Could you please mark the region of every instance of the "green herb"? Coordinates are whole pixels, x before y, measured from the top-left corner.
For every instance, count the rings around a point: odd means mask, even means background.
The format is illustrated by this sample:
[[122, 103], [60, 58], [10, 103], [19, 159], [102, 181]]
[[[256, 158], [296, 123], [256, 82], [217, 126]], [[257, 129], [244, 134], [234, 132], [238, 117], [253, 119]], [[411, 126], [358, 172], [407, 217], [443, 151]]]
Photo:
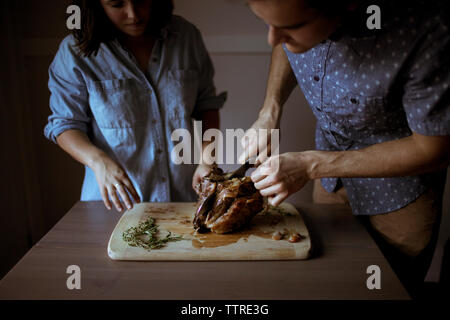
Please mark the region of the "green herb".
[[128, 243], [129, 246], [136, 247], [141, 247], [148, 250], [157, 249], [161, 248], [168, 242], [174, 241], [178, 241], [184, 239], [180, 236], [172, 236], [170, 230], [165, 238], [158, 238], [157, 235], [158, 231], [158, 227], [155, 223], [154, 219], [150, 217], [146, 221], [140, 222], [137, 227], [132, 227], [125, 231], [122, 235], [123, 240]]
[[277, 212], [282, 215], [288, 216], [292, 216], [294, 215], [284, 209], [280, 207], [277, 206], [269, 205], [269, 210], [276, 212]]

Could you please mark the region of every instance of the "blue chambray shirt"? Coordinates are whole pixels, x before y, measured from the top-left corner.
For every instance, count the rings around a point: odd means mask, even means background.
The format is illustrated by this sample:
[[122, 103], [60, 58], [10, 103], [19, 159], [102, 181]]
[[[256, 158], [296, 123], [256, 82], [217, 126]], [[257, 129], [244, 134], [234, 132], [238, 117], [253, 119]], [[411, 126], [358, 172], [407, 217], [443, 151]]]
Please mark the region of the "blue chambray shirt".
[[[62, 42], [49, 70], [50, 107], [53, 113], [49, 117], [45, 132], [46, 137], [55, 142], [58, 135], [67, 130], [74, 129], [85, 132], [94, 144], [123, 166], [136, 189], [142, 201], [157, 202], [182, 201], [195, 201], [196, 195], [192, 188], [192, 178], [196, 165], [183, 164], [179, 165], [172, 163], [170, 156], [172, 150], [177, 141], [172, 143], [171, 134], [176, 129], [186, 129], [193, 133], [191, 117], [198, 115], [207, 110], [214, 110], [222, 107], [226, 99], [225, 93], [217, 96], [213, 81], [214, 70], [200, 33], [196, 27], [179, 16], [174, 17], [156, 42], [146, 72], [142, 71], [136, 60], [117, 40], [101, 44], [98, 54], [87, 57], [79, 55], [74, 36], [68, 36]], [[101, 200], [101, 194], [93, 171], [86, 166], [81, 195], [81, 201]]]
[[[448, 7], [439, 1], [431, 6], [421, 1], [411, 1], [408, 8], [396, 8], [394, 2], [382, 1], [380, 5], [382, 16], [382, 29], [373, 31], [365, 28], [365, 21], [358, 27], [338, 32], [325, 41], [303, 54], [293, 54], [284, 48], [299, 84], [317, 119], [316, 138], [316, 149], [332, 151], [355, 150], [379, 143], [403, 138], [411, 135], [412, 131], [424, 135], [450, 135], [450, 44]], [[342, 183], [346, 190], [354, 215], [367, 215], [391, 212], [407, 205], [436, 183], [437, 179], [445, 179], [445, 171], [431, 174], [394, 178], [340, 178], [324, 178], [321, 183], [328, 192], [334, 192]]]

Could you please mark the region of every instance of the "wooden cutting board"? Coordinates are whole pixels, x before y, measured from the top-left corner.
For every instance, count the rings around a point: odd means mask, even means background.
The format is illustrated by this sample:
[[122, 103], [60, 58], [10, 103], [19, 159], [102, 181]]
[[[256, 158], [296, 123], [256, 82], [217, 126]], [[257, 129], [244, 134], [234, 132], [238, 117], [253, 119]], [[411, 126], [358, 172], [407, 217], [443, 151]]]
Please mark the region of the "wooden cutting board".
[[[195, 211], [195, 203], [142, 203], [134, 206], [134, 208], [125, 212], [118, 222], [110, 238], [108, 246], [108, 254], [111, 259], [118, 260], [163, 260], [167, 261], [206, 260], [295, 260], [308, 259], [311, 248], [310, 236], [301, 216], [292, 204], [285, 203], [258, 214], [254, 217], [248, 227], [236, 233], [226, 234], [205, 233], [201, 234], [194, 231], [192, 221]], [[167, 243], [163, 248], [151, 250], [129, 246], [122, 238], [122, 233], [131, 227], [137, 226], [141, 221], [145, 221], [149, 217], [153, 217], [158, 227], [160, 237], [164, 237], [169, 230], [173, 235], [182, 236], [183, 240]], [[276, 231], [282, 231], [286, 229], [291, 233], [297, 232], [306, 238], [296, 243], [290, 243], [287, 239], [279, 240], [272, 240], [272, 234]]]

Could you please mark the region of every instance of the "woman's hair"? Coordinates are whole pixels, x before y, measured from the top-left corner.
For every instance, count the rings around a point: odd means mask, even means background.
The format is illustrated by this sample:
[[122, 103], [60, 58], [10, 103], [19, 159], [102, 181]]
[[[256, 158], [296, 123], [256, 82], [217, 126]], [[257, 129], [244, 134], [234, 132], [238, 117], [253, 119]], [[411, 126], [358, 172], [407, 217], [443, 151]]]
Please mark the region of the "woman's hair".
[[[117, 30], [106, 15], [104, 9], [99, 0], [72, 0], [73, 4], [79, 6], [81, 10], [81, 29], [74, 29], [72, 32], [78, 43], [77, 45], [83, 55], [88, 56], [92, 54], [96, 55], [101, 43], [107, 42], [113, 40], [117, 37]], [[151, 16], [147, 28], [148, 33], [157, 34], [164, 28], [171, 18], [174, 9], [173, 0], [153, 0], [151, 7]]]

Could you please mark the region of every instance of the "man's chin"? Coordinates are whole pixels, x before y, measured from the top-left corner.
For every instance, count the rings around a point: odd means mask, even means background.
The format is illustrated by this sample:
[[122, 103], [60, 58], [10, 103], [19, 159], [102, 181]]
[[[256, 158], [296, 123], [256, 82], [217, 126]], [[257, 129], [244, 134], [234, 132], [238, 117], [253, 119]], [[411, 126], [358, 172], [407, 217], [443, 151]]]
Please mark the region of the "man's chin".
[[307, 48], [303, 46], [299, 45], [295, 45], [287, 43], [285, 45], [289, 52], [297, 54], [303, 53], [311, 49], [312, 48]]

